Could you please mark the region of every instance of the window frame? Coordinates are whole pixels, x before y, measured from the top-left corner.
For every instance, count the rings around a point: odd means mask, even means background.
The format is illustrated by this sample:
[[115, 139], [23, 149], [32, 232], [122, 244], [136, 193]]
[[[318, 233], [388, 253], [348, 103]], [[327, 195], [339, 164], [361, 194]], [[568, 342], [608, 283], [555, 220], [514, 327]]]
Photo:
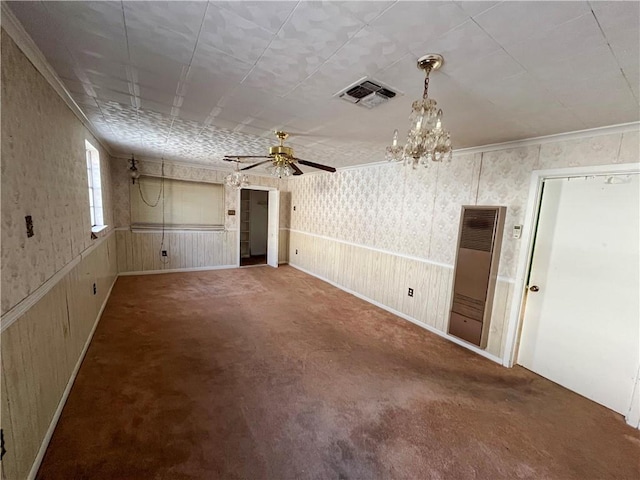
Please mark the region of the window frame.
[[85, 153], [88, 191], [89, 197], [89, 206], [91, 229], [94, 232], [99, 231], [106, 227], [104, 220], [104, 208], [102, 190], [102, 182], [100, 158], [99, 151], [87, 140], [85, 140]]
[[[172, 177], [153, 174], [143, 174], [134, 184], [130, 184], [130, 227], [133, 232], [158, 232], [162, 231], [191, 232], [225, 231], [225, 204], [226, 190], [223, 183]], [[172, 212], [173, 208], [180, 203], [174, 203], [172, 183], [184, 186], [190, 184], [205, 188], [212, 187], [211, 192], [206, 192], [213, 194], [214, 203], [207, 203], [212, 208], [219, 209], [218, 222], [211, 222], [191, 224], [171, 221], [172, 213], [167, 213], [166, 222], [147, 222], [143, 212], [138, 211], [139, 206], [146, 210], [148, 209], [142, 205], [145, 203], [140, 196], [143, 189], [146, 201], [154, 202], [158, 200], [156, 207], [150, 207], [162, 210], [163, 198], [157, 196], [160, 192], [155, 187], [151, 190], [145, 189], [145, 179], [153, 181], [164, 181], [164, 185], [166, 196], [164, 200], [168, 212]]]

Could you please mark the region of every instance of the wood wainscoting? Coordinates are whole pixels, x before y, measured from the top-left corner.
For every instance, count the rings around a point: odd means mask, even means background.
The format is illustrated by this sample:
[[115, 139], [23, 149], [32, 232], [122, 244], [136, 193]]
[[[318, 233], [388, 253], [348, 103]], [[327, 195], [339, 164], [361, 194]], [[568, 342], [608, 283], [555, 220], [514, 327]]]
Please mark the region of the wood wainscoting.
[[[160, 253], [162, 237], [162, 232], [135, 232], [128, 229], [117, 229], [116, 234], [118, 257], [118, 273], [141, 272], [158, 272], [166, 270], [179, 270], [217, 268], [232, 268], [237, 266], [238, 254], [238, 231], [232, 230], [204, 232], [198, 231], [191, 232], [185, 231], [174, 232], [170, 231], [165, 232], [163, 249], [167, 251], [167, 257], [161, 257]], [[289, 246], [289, 230], [280, 228], [279, 235], [279, 263], [287, 263]]]
[[[413, 258], [312, 234], [291, 230], [289, 260], [290, 264], [402, 316], [415, 323], [455, 341], [453, 337], [446, 334], [449, 316], [453, 276], [453, 266], [440, 264], [417, 258]], [[499, 362], [504, 352], [506, 322], [513, 291], [513, 282], [498, 278], [496, 288], [487, 347], [485, 351], [492, 360]], [[408, 288], [413, 288], [414, 297], [407, 296]], [[480, 350], [468, 344], [475, 351]]]
[[4, 479], [30, 479], [34, 478], [67, 397], [117, 275], [116, 248], [116, 235], [110, 234], [87, 253], [83, 253], [79, 262], [63, 276], [34, 304], [11, 322], [2, 332], [2, 425], [7, 452], [2, 461]]

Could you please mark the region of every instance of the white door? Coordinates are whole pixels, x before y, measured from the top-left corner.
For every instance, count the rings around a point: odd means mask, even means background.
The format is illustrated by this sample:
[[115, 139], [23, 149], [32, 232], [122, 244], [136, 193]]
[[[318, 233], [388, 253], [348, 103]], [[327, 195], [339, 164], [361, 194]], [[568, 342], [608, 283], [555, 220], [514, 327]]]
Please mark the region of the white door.
[[640, 290], [640, 214], [639, 175], [545, 180], [529, 281], [518, 360], [519, 364], [569, 389], [624, 415], [628, 414], [639, 364]]
[[268, 200], [268, 231], [267, 254], [267, 264], [273, 267], [278, 267], [278, 254], [279, 232], [279, 191], [275, 190], [270, 190]]

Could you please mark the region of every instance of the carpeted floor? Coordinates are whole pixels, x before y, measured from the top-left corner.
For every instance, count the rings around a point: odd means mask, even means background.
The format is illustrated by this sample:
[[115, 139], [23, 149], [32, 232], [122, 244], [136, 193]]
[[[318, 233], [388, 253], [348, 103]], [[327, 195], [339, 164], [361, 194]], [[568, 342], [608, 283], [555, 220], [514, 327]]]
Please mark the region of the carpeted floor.
[[640, 432], [627, 426], [620, 416], [521, 368], [506, 369], [290, 267], [264, 268], [127, 277], [118, 279], [55, 432], [37, 478], [42, 480], [163, 479], [517, 479], [640, 479]]

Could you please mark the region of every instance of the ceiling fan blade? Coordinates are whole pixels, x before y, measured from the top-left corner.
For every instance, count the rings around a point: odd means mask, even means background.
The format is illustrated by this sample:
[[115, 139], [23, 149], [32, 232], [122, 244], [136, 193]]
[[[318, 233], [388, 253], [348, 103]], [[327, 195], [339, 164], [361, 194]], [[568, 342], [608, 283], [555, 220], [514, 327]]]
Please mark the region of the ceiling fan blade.
[[293, 175], [295, 176], [302, 175], [303, 173], [298, 167], [298, 166], [291, 162], [289, 164], [294, 171]]
[[272, 157], [266, 156], [242, 156], [230, 155], [226, 155], [225, 154], [224, 159], [239, 159], [258, 158], [270, 158]]
[[301, 159], [297, 158], [294, 159], [300, 164], [323, 170], [330, 172], [336, 172], [336, 169], [333, 167], [327, 166]]
[[[242, 170], [240, 171], [247, 170], [257, 167], [266, 163], [272, 162], [272, 159], [269, 159], [264, 161], [239, 169]], [[261, 158], [265, 158], [263, 157], [258, 157]]]

